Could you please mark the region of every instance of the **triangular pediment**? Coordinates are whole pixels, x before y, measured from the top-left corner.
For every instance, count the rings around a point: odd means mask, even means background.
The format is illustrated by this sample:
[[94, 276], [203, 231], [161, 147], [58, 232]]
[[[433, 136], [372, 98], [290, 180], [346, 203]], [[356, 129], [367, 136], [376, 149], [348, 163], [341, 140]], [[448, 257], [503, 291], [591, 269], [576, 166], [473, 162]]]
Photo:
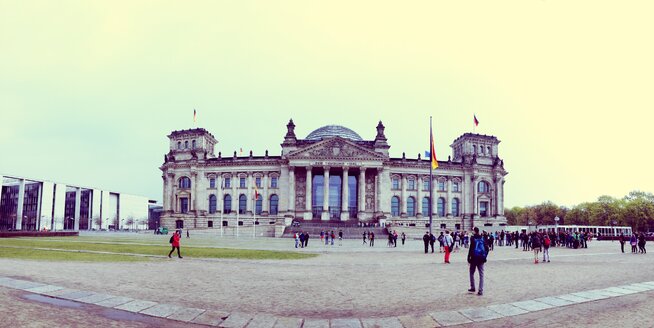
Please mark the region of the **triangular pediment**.
[[306, 147], [290, 152], [286, 157], [290, 159], [309, 159], [332, 160], [384, 160], [385, 156], [372, 150], [366, 148], [346, 139], [339, 137], [335, 137], [326, 139]]

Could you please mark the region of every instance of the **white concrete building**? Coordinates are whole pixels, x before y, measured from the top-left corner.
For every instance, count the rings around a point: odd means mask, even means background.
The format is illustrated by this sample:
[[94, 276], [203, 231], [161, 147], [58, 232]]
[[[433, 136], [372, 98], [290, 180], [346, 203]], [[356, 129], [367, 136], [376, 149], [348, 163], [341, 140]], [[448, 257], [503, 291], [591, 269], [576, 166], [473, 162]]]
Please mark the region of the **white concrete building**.
[[0, 230], [25, 230], [32, 231], [45, 229], [58, 231], [63, 230], [138, 229], [146, 229], [148, 217], [148, 204], [152, 202], [145, 197], [103, 190], [94, 188], [10, 175], [0, 175], [1, 192], [0, 197]]
[[[317, 222], [341, 221], [360, 222], [384, 222], [410, 226], [426, 226], [431, 211], [435, 226], [451, 229], [469, 229], [473, 224], [490, 226], [507, 224], [504, 215], [504, 184], [507, 173], [498, 154], [499, 140], [493, 136], [465, 133], [451, 144], [452, 154], [447, 161], [440, 161], [430, 184], [430, 159], [391, 158], [383, 124], [379, 121], [375, 140], [363, 140], [356, 132], [341, 126], [332, 125], [319, 128], [303, 139], [298, 139], [294, 132], [295, 125], [291, 119], [281, 146], [281, 156], [252, 156], [238, 157], [236, 153], [227, 157], [214, 154], [215, 137], [203, 128], [174, 131], [169, 136], [170, 148], [162, 167], [164, 209], [160, 224], [169, 228], [215, 228], [223, 226], [290, 223], [293, 219]], [[433, 199], [429, 198], [433, 187]]]

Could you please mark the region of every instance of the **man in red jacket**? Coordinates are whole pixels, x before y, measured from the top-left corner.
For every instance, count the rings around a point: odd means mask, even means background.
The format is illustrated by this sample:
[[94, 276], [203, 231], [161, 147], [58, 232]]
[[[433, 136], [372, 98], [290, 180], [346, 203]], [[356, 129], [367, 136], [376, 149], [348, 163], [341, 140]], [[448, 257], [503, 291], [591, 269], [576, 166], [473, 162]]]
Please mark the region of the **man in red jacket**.
[[171, 255], [175, 249], [177, 249], [177, 253], [179, 258], [183, 258], [180, 254], [180, 235], [179, 231], [177, 231], [173, 234], [172, 239], [172, 243], [171, 241], [172, 248], [168, 255], [169, 258], [171, 258]]

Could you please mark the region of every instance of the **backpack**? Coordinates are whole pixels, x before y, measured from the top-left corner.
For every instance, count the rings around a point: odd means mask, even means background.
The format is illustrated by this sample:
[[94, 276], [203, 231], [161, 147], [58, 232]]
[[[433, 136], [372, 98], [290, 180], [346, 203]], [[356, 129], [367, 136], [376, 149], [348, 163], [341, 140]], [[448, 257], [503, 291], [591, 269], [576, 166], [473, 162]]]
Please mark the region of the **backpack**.
[[549, 238], [544, 240], [544, 245], [545, 247], [549, 247], [551, 243], [550, 239]]
[[485, 261], [487, 256], [487, 252], [486, 250], [484, 241], [482, 237], [476, 237], [474, 238], [475, 242], [475, 246], [473, 254], [476, 259], [484, 260]]
[[534, 248], [539, 248], [541, 246], [541, 242], [539, 237], [535, 236], [536, 237], [532, 238], [532, 243], [531, 247]]
[[171, 235], [170, 240], [169, 238], [169, 243], [173, 244], [171, 243], [173, 243], [174, 235]]

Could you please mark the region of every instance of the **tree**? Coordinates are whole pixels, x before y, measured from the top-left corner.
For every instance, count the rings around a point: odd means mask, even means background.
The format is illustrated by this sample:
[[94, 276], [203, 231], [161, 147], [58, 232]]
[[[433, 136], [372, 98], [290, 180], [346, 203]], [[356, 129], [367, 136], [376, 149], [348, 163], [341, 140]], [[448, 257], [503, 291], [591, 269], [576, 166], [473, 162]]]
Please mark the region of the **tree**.
[[135, 221], [133, 217], [132, 216], [128, 216], [126, 221], [125, 223], [131, 228], [129, 229], [133, 229], [133, 225]]
[[93, 219], [94, 224], [98, 226], [98, 230], [101, 230], [102, 228], [102, 218], [99, 216]]

